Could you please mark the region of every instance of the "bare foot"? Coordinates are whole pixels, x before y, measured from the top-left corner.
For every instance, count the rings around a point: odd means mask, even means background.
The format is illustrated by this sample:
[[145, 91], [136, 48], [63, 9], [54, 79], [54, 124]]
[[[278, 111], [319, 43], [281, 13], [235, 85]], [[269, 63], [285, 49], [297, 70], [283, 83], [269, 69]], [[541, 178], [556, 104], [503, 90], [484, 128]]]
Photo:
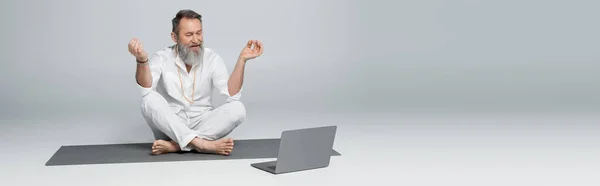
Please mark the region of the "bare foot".
[[196, 148], [194, 149], [198, 151], [198, 152], [215, 154], [228, 156], [232, 152], [234, 144], [233, 139], [231, 138], [223, 138], [218, 140], [212, 141], [207, 140], [199, 138], [195, 138], [192, 142]]
[[159, 140], [154, 141], [152, 148], [152, 154], [155, 155], [170, 153], [175, 152], [181, 151], [179, 146], [176, 142], [172, 141], [168, 141], [162, 140], [159, 139]]

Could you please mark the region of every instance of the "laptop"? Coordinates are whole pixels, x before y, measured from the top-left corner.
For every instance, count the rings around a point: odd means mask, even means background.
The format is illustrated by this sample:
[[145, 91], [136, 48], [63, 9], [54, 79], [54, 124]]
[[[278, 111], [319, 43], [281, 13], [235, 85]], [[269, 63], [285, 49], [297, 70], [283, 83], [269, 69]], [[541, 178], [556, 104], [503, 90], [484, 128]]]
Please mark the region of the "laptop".
[[290, 130], [282, 132], [279, 150], [277, 160], [273, 161], [251, 164], [252, 167], [274, 174], [278, 174], [315, 169], [327, 167], [328, 168], [333, 151], [333, 147], [337, 126], [327, 126], [323, 127], [320, 127]]

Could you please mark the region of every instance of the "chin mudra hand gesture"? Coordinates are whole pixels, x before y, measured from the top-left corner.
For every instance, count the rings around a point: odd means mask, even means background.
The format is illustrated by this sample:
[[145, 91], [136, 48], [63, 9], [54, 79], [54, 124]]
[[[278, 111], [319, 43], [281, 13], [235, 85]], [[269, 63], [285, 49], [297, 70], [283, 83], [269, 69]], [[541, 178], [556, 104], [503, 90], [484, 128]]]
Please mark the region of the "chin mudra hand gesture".
[[245, 61], [256, 58], [257, 57], [263, 54], [263, 47], [261, 42], [257, 40], [249, 40], [247, 44], [242, 50], [240, 54], [239, 59]]
[[135, 38], [131, 40], [128, 45], [128, 49], [131, 54], [137, 58], [135, 59], [139, 62], [145, 62], [148, 60], [147, 57], [147, 53], [144, 51], [142, 43], [136, 38]]

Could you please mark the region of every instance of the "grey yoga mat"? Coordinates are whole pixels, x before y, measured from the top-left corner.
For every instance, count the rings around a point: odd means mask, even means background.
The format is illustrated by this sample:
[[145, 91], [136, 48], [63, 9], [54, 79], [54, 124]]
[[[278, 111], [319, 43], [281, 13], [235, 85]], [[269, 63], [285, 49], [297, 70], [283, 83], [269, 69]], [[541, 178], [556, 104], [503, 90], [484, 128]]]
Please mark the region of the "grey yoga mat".
[[[202, 154], [194, 151], [190, 152], [172, 153], [160, 155], [150, 155], [152, 143], [111, 144], [101, 145], [88, 145], [66, 146], [60, 147], [56, 153], [47, 161], [46, 166], [71, 165], [96, 164], [127, 163], [154, 162], [183, 161], [218, 160], [245, 159], [270, 158], [276, 158], [278, 153], [280, 139], [246, 139], [242, 140], [234, 140], [235, 144], [234, 149], [231, 154], [227, 156], [208, 154]], [[338, 156], [342, 154], [332, 149], [332, 156]]]

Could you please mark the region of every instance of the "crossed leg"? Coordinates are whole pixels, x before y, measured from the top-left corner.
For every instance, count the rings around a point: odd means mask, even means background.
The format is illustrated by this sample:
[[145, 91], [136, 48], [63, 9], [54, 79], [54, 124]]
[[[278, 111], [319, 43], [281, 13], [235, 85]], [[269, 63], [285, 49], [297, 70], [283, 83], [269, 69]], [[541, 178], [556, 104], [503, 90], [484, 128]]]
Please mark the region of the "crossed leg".
[[192, 118], [191, 125], [187, 125], [185, 121], [174, 113], [173, 113], [165, 99], [158, 92], [152, 91], [143, 97], [141, 106], [143, 116], [152, 130], [156, 140], [153, 145], [152, 150], [152, 154], [161, 154], [173, 152], [194, 150], [204, 153], [210, 153], [224, 155], [228, 155], [232, 152], [234, 144], [233, 139], [224, 137], [230, 133], [245, 120], [246, 112], [244, 105], [240, 101], [229, 102], [207, 113], [200, 117]]

